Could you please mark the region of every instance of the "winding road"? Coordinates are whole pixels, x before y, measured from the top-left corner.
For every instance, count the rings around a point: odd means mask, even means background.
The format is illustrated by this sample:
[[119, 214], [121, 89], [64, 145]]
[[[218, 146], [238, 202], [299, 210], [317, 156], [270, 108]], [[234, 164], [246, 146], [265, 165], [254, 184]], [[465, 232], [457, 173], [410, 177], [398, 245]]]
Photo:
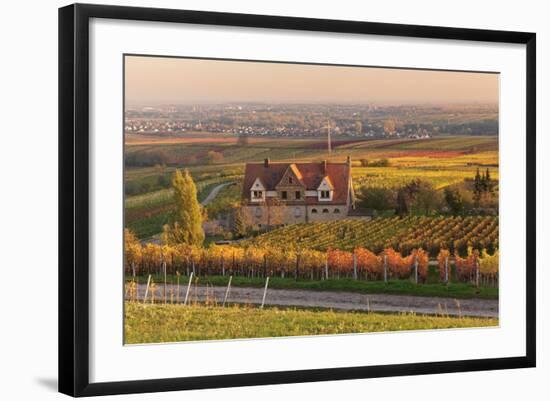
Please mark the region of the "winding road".
[[226, 182], [221, 184], [220, 184], [213, 188], [212, 190], [207, 196], [201, 203], [201, 207], [202, 205], [203, 207], [207, 205], [216, 198], [216, 197], [222, 189], [228, 186], [233, 185], [236, 183], [234, 182]]
[[[499, 310], [498, 300], [475, 299], [461, 299], [399, 295], [383, 294], [362, 294], [351, 292], [338, 292], [286, 289], [268, 289], [265, 304], [275, 306], [317, 307], [338, 310], [344, 310], [413, 313], [435, 315], [466, 316], [487, 317], [498, 318]], [[252, 304], [261, 304], [263, 295], [263, 288], [239, 287], [231, 287], [228, 299], [229, 303]], [[226, 286], [191, 286], [189, 297], [193, 301], [203, 301], [208, 300], [215, 301], [219, 304], [223, 302], [226, 290]], [[172, 292], [174, 301], [176, 301], [177, 286], [172, 284], [167, 284], [168, 300]], [[187, 284], [181, 283], [179, 301], [183, 302], [187, 288]], [[155, 299], [159, 299], [163, 293], [163, 283], [157, 283]], [[142, 300], [146, 288], [146, 284], [138, 284], [138, 298]]]

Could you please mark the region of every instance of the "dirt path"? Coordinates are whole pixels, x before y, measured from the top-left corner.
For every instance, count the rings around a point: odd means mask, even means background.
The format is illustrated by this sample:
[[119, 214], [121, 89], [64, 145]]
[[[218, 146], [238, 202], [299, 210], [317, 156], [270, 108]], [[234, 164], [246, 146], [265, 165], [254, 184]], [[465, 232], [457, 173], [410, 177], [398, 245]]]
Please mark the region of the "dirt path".
[[[498, 318], [498, 300], [470, 299], [457, 300], [450, 298], [427, 297], [383, 294], [361, 294], [350, 292], [338, 292], [303, 290], [268, 289], [265, 304], [275, 306], [317, 307], [344, 310], [393, 312], [412, 312], [422, 314], [446, 314], [456, 316], [474, 316]], [[261, 304], [264, 288], [232, 287], [227, 302], [234, 303]], [[207, 298], [222, 304], [227, 287], [213, 286], [208, 287], [203, 286], [192, 286], [190, 292], [190, 299], [203, 301]], [[146, 285], [141, 283], [138, 288], [138, 297], [142, 300]], [[159, 299], [163, 291], [163, 283], [158, 283], [155, 297]], [[180, 301], [182, 302], [185, 296], [187, 286], [182, 284], [180, 288]], [[167, 284], [168, 295], [172, 291], [176, 300], [176, 285]]]
[[207, 196], [201, 203], [202, 207], [208, 205], [211, 201], [215, 199], [215, 198], [222, 189], [227, 186], [235, 184], [234, 182], [227, 182], [218, 185], [212, 189], [212, 190]]

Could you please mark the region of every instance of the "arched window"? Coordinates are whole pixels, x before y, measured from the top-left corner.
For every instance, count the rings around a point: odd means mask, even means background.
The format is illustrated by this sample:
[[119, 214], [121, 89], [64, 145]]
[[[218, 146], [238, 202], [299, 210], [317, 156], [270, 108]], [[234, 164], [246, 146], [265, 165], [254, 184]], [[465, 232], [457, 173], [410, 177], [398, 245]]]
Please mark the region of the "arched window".
[[337, 208], [335, 208], [334, 211], [335, 214], [339, 214], [340, 212], [341, 211]]
[[311, 211], [312, 214], [317, 214], [317, 209], [313, 208]]
[[322, 210], [322, 213], [329, 213], [329, 210], [325, 208], [325, 209]]
[[294, 216], [296, 217], [300, 217], [301, 215], [301, 209], [298, 207], [297, 206], [294, 210]]

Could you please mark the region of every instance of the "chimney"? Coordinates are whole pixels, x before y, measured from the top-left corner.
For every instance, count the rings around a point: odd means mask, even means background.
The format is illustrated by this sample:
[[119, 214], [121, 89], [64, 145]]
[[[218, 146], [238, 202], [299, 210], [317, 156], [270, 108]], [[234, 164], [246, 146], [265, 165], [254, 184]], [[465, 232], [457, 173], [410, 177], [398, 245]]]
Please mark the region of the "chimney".
[[264, 167], [267, 168], [269, 167], [269, 160], [270, 162], [269, 158], [265, 158], [264, 161]]
[[346, 160], [347, 164], [347, 165], [351, 167], [352, 162], [351, 161], [351, 157], [352, 156], [348, 155]]
[[326, 174], [327, 172], [327, 160], [323, 160], [322, 164], [323, 170], [323, 174]]

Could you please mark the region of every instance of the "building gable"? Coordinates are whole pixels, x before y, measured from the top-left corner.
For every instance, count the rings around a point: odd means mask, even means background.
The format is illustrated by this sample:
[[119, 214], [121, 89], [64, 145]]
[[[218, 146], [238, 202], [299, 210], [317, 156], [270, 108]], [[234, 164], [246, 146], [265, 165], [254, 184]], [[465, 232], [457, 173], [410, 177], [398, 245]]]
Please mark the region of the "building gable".
[[302, 180], [302, 175], [297, 168], [295, 164], [290, 164], [287, 168], [283, 175], [275, 187], [276, 189], [288, 187], [294, 187], [305, 188], [305, 185]]
[[252, 185], [251, 190], [266, 190], [266, 189], [265, 185], [264, 185], [259, 177], [258, 176]]
[[325, 190], [334, 190], [334, 187], [329, 177], [327, 176], [325, 176], [321, 181], [317, 189], [318, 191]]

